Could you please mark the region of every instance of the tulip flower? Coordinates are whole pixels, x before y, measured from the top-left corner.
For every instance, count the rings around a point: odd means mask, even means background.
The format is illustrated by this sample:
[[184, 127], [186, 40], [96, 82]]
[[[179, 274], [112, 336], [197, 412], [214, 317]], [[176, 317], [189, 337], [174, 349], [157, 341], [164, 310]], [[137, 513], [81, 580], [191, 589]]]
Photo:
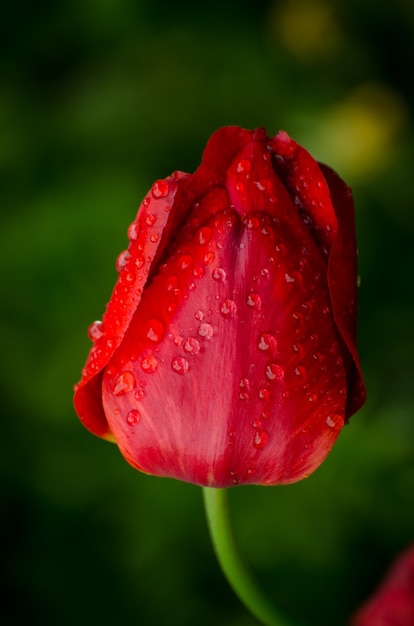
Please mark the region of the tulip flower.
[[364, 401], [364, 391], [356, 347], [356, 251], [353, 204], [350, 190], [330, 168], [320, 165], [283, 131], [270, 140], [263, 130], [248, 131], [232, 127], [219, 129], [207, 144], [201, 165], [193, 175], [178, 173], [153, 184], [128, 231], [130, 245], [118, 258], [119, 277], [102, 322], [93, 323], [89, 331], [94, 344], [75, 395], [75, 407], [84, 425], [99, 436], [114, 438], [126, 459], [137, 469], [150, 474], [173, 477], [205, 486], [222, 487], [250, 483], [269, 485], [295, 482], [309, 475], [325, 458], [344, 424]]
[[75, 387], [75, 408], [84, 425], [95, 434], [115, 441], [127, 461], [140, 471], [157, 476], [172, 477], [211, 489], [243, 484], [274, 485], [292, 483], [308, 476], [326, 457], [343, 426], [366, 399], [356, 345], [357, 279], [354, 209], [351, 191], [331, 169], [318, 163], [283, 131], [269, 139], [263, 129], [251, 131], [229, 126], [217, 131], [207, 143], [201, 164], [193, 175], [177, 172], [153, 184], [128, 230], [129, 246], [117, 259], [118, 280], [102, 320], [88, 329], [93, 343], [80, 383]]

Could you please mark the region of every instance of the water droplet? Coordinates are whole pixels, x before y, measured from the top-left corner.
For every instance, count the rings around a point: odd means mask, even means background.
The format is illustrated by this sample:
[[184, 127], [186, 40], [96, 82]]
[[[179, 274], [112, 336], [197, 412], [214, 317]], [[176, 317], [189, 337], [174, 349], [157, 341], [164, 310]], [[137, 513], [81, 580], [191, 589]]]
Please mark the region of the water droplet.
[[157, 233], [153, 233], [150, 237], [150, 241], [153, 243], [154, 243], [158, 242], [159, 238], [159, 235]]
[[134, 410], [129, 411], [126, 417], [126, 421], [128, 425], [133, 426], [137, 425], [139, 423], [140, 419], [140, 414], [137, 409], [132, 409]]
[[116, 260], [116, 271], [121, 272], [122, 270], [127, 264], [130, 258], [130, 254], [129, 250], [124, 250], [124, 251], [120, 253]]
[[294, 374], [297, 376], [301, 377], [305, 376], [306, 372], [305, 368], [302, 366], [297, 366], [294, 370]]
[[246, 159], [241, 159], [238, 163], [236, 167], [237, 174], [238, 173], [247, 173], [251, 170], [251, 166], [252, 166], [250, 161]]
[[190, 355], [195, 355], [199, 353], [201, 348], [200, 343], [197, 339], [193, 337], [189, 337], [184, 343], [183, 348], [186, 353]]
[[240, 392], [239, 396], [240, 400], [242, 400], [244, 401], [249, 399], [249, 394], [247, 392], [243, 391], [244, 392]]
[[177, 289], [178, 285], [178, 280], [177, 276], [169, 276], [165, 282], [165, 287], [169, 293], [174, 293], [174, 290]]
[[204, 255], [204, 262], [206, 265], [210, 263], [214, 260], [215, 256], [214, 252], [212, 250]]
[[270, 395], [269, 390], [266, 388], [260, 388], [258, 393], [258, 397], [263, 400], [268, 400]]
[[169, 191], [169, 186], [167, 181], [160, 179], [162, 180], [157, 180], [153, 185], [151, 190], [153, 197], [157, 199], [162, 198], [167, 196]]
[[313, 403], [317, 402], [318, 398], [317, 394], [308, 394], [308, 401]]
[[135, 393], [134, 396], [137, 401], [141, 401], [143, 399], [144, 395], [144, 391], [142, 389], [138, 389]]
[[279, 381], [283, 380], [284, 376], [284, 371], [282, 367], [281, 366], [274, 363], [268, 363], [266, 366], [265, 370], [265, 374], [268, 379], [268, 380], [275, 381]]
[[91, 341], [95, 342], [96, 341], [101, 338], [104, 334], [104, 326], [102, 322], [98, 320], [94, 322], [89, 326], [88, 331], [88, 335]]
[[201, 245], [206, 245], [210, 241], [212, 236], [212, 232], [211, 228], [207, 227], [202, 227], [198, 232], [198, 240]]
[[195, 319], [199, 321], [203, 320], [204, 319], [204, 315], [202, 311], [200, 310], [199, 310], [194, 313], [194, 315]]
[[333, 415], [329, 415], [328, 417], [327, 415], [326, 422], [327, 426], [331, 428], [335, 428], [337, 423], [337, 416]]
[[277, 342], [276, 338], [272, 335], [268, 333], [264, 333], [259, 336], [258, 344], [258, 348], [262, 351], [267, 351], [275, 353], [277, 350]]
[[236, 191], [240, 192], [238, 193], [243, 193], [245, 188], [244, 184], [243, 183], [239, 181], [240, 182], [236, 182], [235, 187]]
[[257, 430], [254, 436], [253, 444], [256, 449], [263, 449], [268, 439], [268, 434], [266, 430], [260, 429], [261, 430]]
[[188, 362], [185, 358], [181, 357], [174, 357], [171, 362], [171, 366], [174, 372], [183, 375], [188, 371], [189, 366]]
[[269, 270], [267, 268], [263, 268], [260, 273], [262, 277], [267, 278], [269, 278]]
[[236, 314], [237, 310], [237, 306], [235, 302], [233, 300], [229, 299], [225, 299], [222, 303], [220, 307], [220, 311], [221, 315], [225, 318], [234, 318]]
[[265, 182], [263, 181], [255, 181], [254, 184], [260, 191], [265, 191], [266, 187], [263, 183]]
[[250, 387], [250, 383], [248, 379], [249, 378], [241, 378], [239, 385], [241, 388], [246, 389], [248, 390]]
[[121, 396], [131, 391], [135, 386], [135, 379], [133, 373], [129, 371], [125, 371], [116, 378], [114, 385], [113, 391], [113, 395], [117, 396]]
[[130, 283], [134, 281], [135, 277], [135, 274], [132, 272], [127, 272], [125, 275], [125, 281]]
[[213, 279], [217, 281], [224, 281], [226, 277], [226, 273], [225, 270], [219, 267], [213, 270], [212, 275]]
[[260, 224], [260, 222], [258, 218], [254, 217], [249, 217], [246, 224], [248, 229], [251, 230], [256, 230], [259, 228]]
[[131, 242], [132, 241], [136, 240], [138, 237], [139, 230], [138, 226], [136, 222], [132, 222], [128, 228], [127, 233], [128, 238]]
[[164, 326], [159, 320], [155, 319], [149, 319], [146, 335], [149, 340], [154, 343], [158, 343], [162, 340], [165, 330]]
[[213, 334], [213, 328], [210, 324], [206, 323], [202, 323], [199, 327], [198, 332], [199, 336], [203, 337], [204, 339], [209, 340], [212, 338]]
[[191, 267], [193, 263], [193, 258], [189, 255], [182, 255], [178, 260], [178, 266], [180, 270], [185, 270]]
[[151, 355], [147, 357], [142, 358], [141, 365], [142, 370], [146, 373], [152, 373], [156, 371], [157, 367], [158, 364], [156, 358]]
[[143, 266], [145, 262], [145, 260], [143, 256], [141, 255], [137, 255], [134, 262], [137, 269], [141, 269]]
[[[145, 218], [145, 222], [148, 226], [152, 226], [155, 222], [157, 218], [156, 217], [155, 215], [151, 214], [147, 214]], [[148, 199], [149, 201], [149, 198]]]
[[261, 309], [261, 299], [259, 295], [254, 293], [250, 293], [247, 297], [246, 302], [248, 306], [257, 310]]

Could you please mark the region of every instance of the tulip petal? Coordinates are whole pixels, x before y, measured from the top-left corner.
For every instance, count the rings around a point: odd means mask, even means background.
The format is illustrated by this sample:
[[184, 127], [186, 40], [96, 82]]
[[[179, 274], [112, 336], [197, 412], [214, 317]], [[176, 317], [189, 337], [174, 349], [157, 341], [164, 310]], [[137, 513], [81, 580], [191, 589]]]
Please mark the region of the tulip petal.
[[412, 626], [414, 622], [414, 546], [410, 546], [395, 562], [384, 580], [374, 594], [355, 615], [351, 622], [351, 626]]
[[132, 465], [148, 473], [173, 477], [199, 484], [224, 487], [239, 483], [275, 484], [293, 482], [306, 476], [318, 466], [329, 451], [343, 424], [345, 408], [345, 374], [329, 306], [329, 293], [324, 274], [324, 262], [305, 226], [299, 239], [295, 228], [262, 211], [253, 212], [243, 221], [239, 214], [228, 206], [226, 191], [215, 188], [200, 201], [198, 210], [205, 215], [209, 209], [213, 216], [189, 236], [188, 228], [182, 232], [162, 272], [155, 276], [143, 295], [138, 315], [132, 320], [123, 343], [111, 361], [103, 380], [103, 403], [108, 420], [122, 453]]
[[156, 181], [140, 206], [135, 220], [128, 229], [129, 245], [128, 249], [118, 261], [119, 277], [104, 315], [99, 335], [96, 339], [88, 357], [81, 380], [75, 387], [74, 405], [79, 416], [86, 427], [96, 434], [104, 437], [110, 435], [108, 424], [103, 410], [101, 397], [102, 372], [121, 342], [142, 296], [142, 292], [170, 239], [171, 232], [181, 220], [188, 208], [186, 202], [173, 203], [177, 194], [189, 178], [188, 174], [177, 172], [176, 174], [163, 180]]

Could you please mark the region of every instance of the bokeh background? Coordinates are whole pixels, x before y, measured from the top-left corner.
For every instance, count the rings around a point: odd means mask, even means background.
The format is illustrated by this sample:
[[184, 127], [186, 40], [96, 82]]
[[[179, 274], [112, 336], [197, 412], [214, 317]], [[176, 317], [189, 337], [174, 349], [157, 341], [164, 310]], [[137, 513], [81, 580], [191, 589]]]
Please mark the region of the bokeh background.
[[235, 528], [241, 549], [263, 587], [286, 612], [311, 626], [345, 625], [354, 608], [370, 593], [395, 555], [414, 540], [413, 246], [414, 220], [413, 192], [414, 4], [403, 0], [388, 3], [375, 0], [261, 0], [249, 1], [59, 0], [52, 2], [4, 3], [0, 23], [1, 68], [0, 97], [1, 256], [0, 369], [2, 435], [0, 441], [1, 511], [1, 589], [0, 622], [5, 626], [35, 623], [45, 626], [136, 625], [254, 626], [257, 622], [239, 604], [219, 571], [207, 534], [198, 487], [140, 475], [124, 462], [116, 447], [93, 437], [80, 425], [72, 407], [72, 385], [78, 380], [89, 346], [86, 327], [102, 314], [115, 280], [114, 258], [126, 245], [126, 230], [151, 182], [177, 169], [194, 171], [210, 134], [220, 125], [265, 126], [271, 135], [281, 128], [338, 171], [355, 190], [360, 252], [360, 350], [368, 388], [367, 406], [350, 421], [324, 465], [305, 482], [282, 488], [239, 487], [230, 492]]

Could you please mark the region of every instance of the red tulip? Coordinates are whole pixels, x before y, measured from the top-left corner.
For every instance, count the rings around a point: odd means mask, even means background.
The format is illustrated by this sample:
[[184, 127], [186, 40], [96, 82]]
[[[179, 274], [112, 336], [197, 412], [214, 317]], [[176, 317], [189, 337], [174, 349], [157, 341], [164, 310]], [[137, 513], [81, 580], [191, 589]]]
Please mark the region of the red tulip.
[[227, 487], [238, 483], [275, 484], [296, 482], [314, 470], [326, 457], [345, 422], [363, 404], [365, 395], [356, 346], [357, 276], [353, 201], [350, 190], [332, 170], [318, 163], [283, 131], [268, 140], [264, 130], [248, 131], [234, 126], [218, 130], [208, 142], [201, 165], [193, 175], [179, 172], [154, 183], [128, 230], [129, 248], [118, 257], [119, 277], [102, 321], [92, 324], [89, 334], [94, 343], [75, 394], [75, 408], [84, 425], [95, 434], [115, 439], [123, 455], [135, 468], [150, 474], [173, 477], [204, 486]]
[[352, 622], [352, 626], [414, 626], [414, 544], [403, 554], [397, 560], [376, 592], [358, 612]]

